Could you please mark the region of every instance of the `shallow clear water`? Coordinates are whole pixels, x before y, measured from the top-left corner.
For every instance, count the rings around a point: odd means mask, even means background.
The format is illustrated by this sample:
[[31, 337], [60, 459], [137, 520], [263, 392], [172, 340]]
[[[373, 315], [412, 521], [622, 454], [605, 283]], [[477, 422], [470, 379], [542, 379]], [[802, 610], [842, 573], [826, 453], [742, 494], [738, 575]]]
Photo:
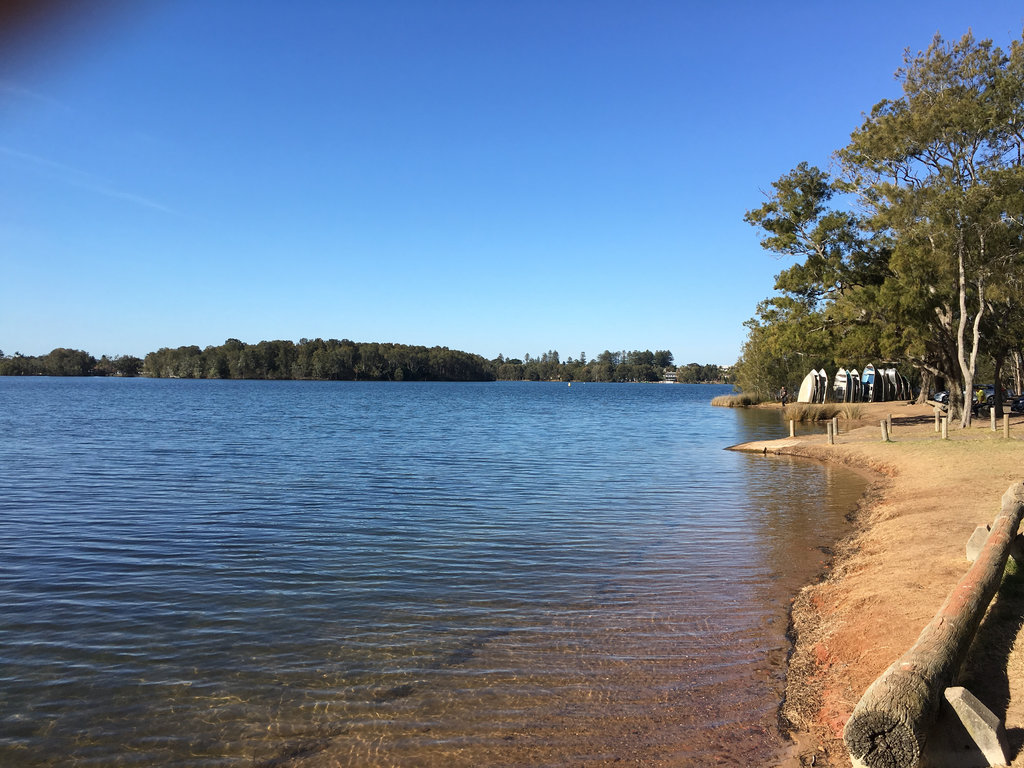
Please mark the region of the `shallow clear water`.
[[324, 766], [329, 765], [576, 765], [623, 761], [653, 765], [758, 763], [770, 756], [785, 660], [788, 605], [799, 586], [814, 577], [864, 485], [849, 473], [805, 463], [726, 452], [725, 446], [785, 431], [773, 412], [710, 408], [709, 399], [728, 388], [683, 385], [423, 384], [0, 378], [0, 765]]

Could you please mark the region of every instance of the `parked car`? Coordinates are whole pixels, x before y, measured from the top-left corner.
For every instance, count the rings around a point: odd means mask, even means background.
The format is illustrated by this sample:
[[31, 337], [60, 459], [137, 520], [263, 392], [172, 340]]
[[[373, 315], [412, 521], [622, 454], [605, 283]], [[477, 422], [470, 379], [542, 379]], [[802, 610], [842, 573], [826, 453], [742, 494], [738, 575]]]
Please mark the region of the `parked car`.
[[[973, 412], [982, 415], [987, 415], [994, 405], [995, 393], [995, 389], [994, 385], [986, 385], [974, 388], [974, 394], [971, 399]], [[1003, 403], [1008, 404], [1011, 410], [1022, 410], [1021, 402], [1022, 398], [1018, 396], [1010, 388], [1003, 388]], [[983, 391], [983, 401], [980, 402], [977, 394], [979, 389]]]
[[[986, 411], [991, 408], [994, 402], [995, 389], [994, 385], [983, 385], [974, 388], [972, 395], [969, 399], [973, 412]], [[1009, 389], [1003, 389], [1004, 403], [1009, 403], [1011, 410], [1022, 412], [1024, 408], [1024, 396], [1019, 396]], [[939, 391], [932, 394], [930, 399], [941, 405], [948, 405], [948, 391]], [[977, 393], [979, 389], [984, 390], [983, 402], [979, 403]]]

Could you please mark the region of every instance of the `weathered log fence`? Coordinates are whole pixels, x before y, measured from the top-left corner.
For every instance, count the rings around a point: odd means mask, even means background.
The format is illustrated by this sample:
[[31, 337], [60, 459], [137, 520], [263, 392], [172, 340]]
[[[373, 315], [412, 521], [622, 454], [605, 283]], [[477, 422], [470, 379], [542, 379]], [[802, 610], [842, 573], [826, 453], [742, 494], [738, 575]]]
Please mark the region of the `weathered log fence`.
[[937, 718], [945, 691], [956, 683], [971, 643], [986, 610], [1000, 583], [1009, 553], [1024, 511], [1024, 481], [1010, 487], [1002, 498], [1001, 509], [974, 563], [958, 583], [933, 619], [925, 628], [912, 648], [886, 670], [867, 690], [855, 708], [844, 729], [844, 740], [855, 765], [873, 768], [910, 768], [919, 764], [928, 733]]

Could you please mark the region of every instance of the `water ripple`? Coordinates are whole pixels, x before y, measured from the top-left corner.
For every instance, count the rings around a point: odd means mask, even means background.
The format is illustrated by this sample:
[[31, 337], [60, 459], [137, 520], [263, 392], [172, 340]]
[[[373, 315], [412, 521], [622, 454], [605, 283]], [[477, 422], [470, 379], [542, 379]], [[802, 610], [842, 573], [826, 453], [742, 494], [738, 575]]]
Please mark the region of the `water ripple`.
[[710, 388], [679, 386], [462, 385], [115, 380], [0, 379], [0, 477], [5, 487], [0, 512], [0, 764], [42, 765], [566, 765], [626, 758], [657, 766], [704, 755], [744, 762], [767, 749], [785, 657], [785, 625], [789, 596], [815, 572], [861, 487], [845, 475], [804, 464], [737, 455], [720, 450], [731, 443], [782, 433], [772, 414], [709, 408]]

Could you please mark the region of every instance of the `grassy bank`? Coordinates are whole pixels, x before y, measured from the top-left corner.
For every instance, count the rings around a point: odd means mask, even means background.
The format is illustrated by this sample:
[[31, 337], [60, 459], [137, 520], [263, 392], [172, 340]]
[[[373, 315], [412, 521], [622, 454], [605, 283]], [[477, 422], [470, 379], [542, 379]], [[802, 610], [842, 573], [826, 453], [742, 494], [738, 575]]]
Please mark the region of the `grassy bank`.
[[793, 403], [786, 406], [783, 410], [783, 421], [813, 422], [818, 421], [826, 421], [836, 417], [851, 420], [861, 419], [863, 411], [862, 405], [856, 404], [821, 404]]
[[714, 397], [711, 401], [711, 405], [723, 407], [744, 407], [755, 406], [765, 402], [765, 399], [757, 395], [741, 393], [733, 395], [722, 395]]

